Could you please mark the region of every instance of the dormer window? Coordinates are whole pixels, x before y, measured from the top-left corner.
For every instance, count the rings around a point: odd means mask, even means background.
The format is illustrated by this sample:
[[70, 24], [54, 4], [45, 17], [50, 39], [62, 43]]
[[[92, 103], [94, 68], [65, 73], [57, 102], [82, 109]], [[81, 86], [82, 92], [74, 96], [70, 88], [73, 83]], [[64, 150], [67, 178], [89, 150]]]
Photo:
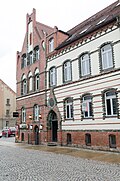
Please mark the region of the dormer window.
[[52, 37], [49, 41], [49, 53], [53, 51], [54, 49], [54, 39]]

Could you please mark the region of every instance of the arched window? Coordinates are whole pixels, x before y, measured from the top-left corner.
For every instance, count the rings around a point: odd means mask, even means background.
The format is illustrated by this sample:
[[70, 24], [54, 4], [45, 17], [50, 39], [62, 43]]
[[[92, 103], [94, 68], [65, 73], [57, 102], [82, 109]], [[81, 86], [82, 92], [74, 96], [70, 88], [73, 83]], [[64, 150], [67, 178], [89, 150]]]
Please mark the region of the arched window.
[[86, 95], [82, 97], [82, 109], [83, 117], [86, 118], [91, 118], [93, 116], [92, 111], [93, 113], [92, 108], [92, 96], [90, 95]]
[[24, 54], [22, 55], [21, 64], [21, 68], [22, 68], [26, 67], [27, 61], [26, 54]]
[[32, 74], [33, 73], [29, 72], [28, 77], [28, 88], [29, 92], [32, 91], [33, 81]]
[[104, 70], [111, 68], [113, 68], [113, 59], [112, 48], [111, 44], [107, 44], [103, 46], [102, 46], [100, 50], [101, 56], [101, 69]]
[[34, 62], [38, 60], [39, 60], [40, 54], [39, 46], [36, 46], [34, 49], [34, 59], [33, 57], [34, 61]]
[[39, 109], [39, 105], [35, 104], [37, 105], [34, 105], [33, 111], [34, 121], [39, 121], [39, 113], [40, 115]]
[[25, 124], [26, 120], [26, 109], [23, 107], [22, 106], [21, 112], [21, 116], [22, 122], [24, 122]]
[[21, 81], [21, 95], [25, 95], [27, 92], [27, 80], [25, 75], [23, 74]]
[[57, 81], [56, 74], [56, 69], [57, 68], [54, 67], [50, 68], [49, 72], [49, 76], [50, 86], [51, 87], [56, 85], [56, 79]]
[[80, 74], [81, 76], [85, 76], [90, 75], [90, 58], [88, 53], [84, 53], [86, 54], [81, 55], [79, 60]]
[[72, 80], [72, 73], [71, 62], [70, 61], [66, 61], [63, 65], [63, 82], [67, 82]]
[[69, 98], [65, 99], [64, 103], [65, 115], [65, 119], [73, 119], [73, 102], [72, 98]]
[[39, 72], [38, 67], [35, 71], [34, 86], [35, 91], [39, 90], [39, 80], [40, 82], [39, 77]]

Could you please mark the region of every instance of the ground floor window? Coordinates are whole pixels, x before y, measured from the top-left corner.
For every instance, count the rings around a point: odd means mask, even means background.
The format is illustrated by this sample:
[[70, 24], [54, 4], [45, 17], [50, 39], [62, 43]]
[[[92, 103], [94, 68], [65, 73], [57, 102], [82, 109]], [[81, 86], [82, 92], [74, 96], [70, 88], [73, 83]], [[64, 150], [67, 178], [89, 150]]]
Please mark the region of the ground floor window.
[[21, 141], [24, 141], [24, 133], [22, 133], [21, 136]]
[[88, 132], [86, 135], [85, 133], [85, 142], [87, 146], [91, 146], [91, 136]]
[[67, 135], [67, 144], [71, 144], [72, 142], [71, 134], [69, 132]]
[[112, 148], [116, 148], [116, 136], [114, 135], [109, 135], [109, 147]]

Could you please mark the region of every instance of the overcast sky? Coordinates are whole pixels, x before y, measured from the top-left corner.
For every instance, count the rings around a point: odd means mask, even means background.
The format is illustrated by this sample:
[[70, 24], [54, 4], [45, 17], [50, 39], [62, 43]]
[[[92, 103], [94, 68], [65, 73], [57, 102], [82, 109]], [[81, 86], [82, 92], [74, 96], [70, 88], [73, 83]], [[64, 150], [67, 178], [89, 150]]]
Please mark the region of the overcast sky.
[[76, 1], [70, 0], [20, 0], [22, 1], [14, 0], [5, 0], [1, 2], [0, 7], [0, 79], [1, 79], [11, 88], [16, 92], [16, 51], [21, 51], [24, 38], [26, 30], [26, 13], [31, 14], [34, 7], [36, 10], [36, 19], [37, 21], [50, 26], [52, 27], [57, 26], [59, 30], [67, 31], [75, 26], [84, 20], [116, 1], [117, 0], [74, 0]]

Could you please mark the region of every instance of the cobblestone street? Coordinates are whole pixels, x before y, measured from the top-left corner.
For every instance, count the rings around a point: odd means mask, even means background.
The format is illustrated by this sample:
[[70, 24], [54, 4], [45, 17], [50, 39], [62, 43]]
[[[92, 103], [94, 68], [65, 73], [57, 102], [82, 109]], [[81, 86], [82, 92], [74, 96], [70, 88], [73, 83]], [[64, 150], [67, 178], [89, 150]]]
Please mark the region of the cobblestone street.
[[32, 149], [25, 149], [27, 148], [23, 146], [16, 146], [15, 143], [11, 142], [6, 142], [7, 138], [6, 139], [1, 139], [0, 142], [0, 181], [120, 181], [120, 165], [118, 164], [113, 164], [101, 162], [93, 160], [85, 159], [81, 158], [77, 158], [69, 155], [59, 154]]

